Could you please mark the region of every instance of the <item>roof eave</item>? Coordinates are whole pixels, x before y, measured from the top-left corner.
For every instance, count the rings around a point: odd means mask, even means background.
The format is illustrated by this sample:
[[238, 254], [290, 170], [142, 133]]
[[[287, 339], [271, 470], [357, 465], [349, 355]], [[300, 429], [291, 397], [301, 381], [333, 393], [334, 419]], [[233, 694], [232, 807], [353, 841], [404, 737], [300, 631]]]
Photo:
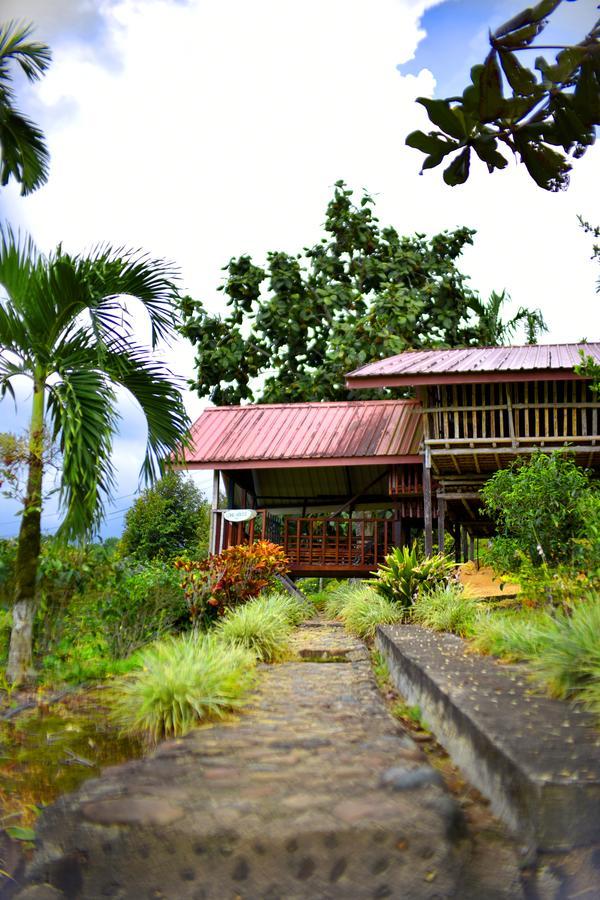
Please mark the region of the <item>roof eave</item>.
[[189, 470], [219, 470], [223, 471], [234, 470], [267, 469], [313, 468], [326, 467], [348, 467], [364, 465], [380, 465], [422, 463], [422, 454], [416, 453], [403, 455], [353, 457], [319, 458], [296, 458], [269, 460], [264, 459], [254, 460], [229, 460], [225, 461], [216, 459], [199, 461], [189, 460], [174, 467]]
[[517, 370], [498, 372], [416, 374], [396, 375], [350, 375], [346, 377], [346, 386], [350, 389], [364, 389], [407, 386], [416, 386], [448, 384], [459, 384], [500, 383], [526, 381], [530, 382], [541, 381], [589, 380], [571, 370], [545, 369], [547, 370], [523, 371]]

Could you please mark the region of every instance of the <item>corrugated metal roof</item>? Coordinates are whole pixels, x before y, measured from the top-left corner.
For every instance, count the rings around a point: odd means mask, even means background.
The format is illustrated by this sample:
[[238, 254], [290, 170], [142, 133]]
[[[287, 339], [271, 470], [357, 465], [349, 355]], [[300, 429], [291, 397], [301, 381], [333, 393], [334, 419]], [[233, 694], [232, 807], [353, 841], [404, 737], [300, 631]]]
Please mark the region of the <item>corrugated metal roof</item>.
[[509, 380], [512, 373], [518, 373], [519, 379], [525, 373], [533, 378], [539, 378], [545, 373], [572, 373], [575, 366], [581, 362], [580, 350], [591, 356], [600, 364], [600, 343], [578, 344], [555, 344], [435, 350], [407, 351], [392, 357], [371, 363], [348, 374], [347, 382], [350, 387], [367, 386], [367, 381], [378, 379], [377, 384], [381, 385], [380, 379], [393, 378], [393, 384], [423, 384], [435, 381], [441, 383], [449, 379], [466, 381], [473, 380], [467, 376], [498, 376], [499, 380]]
[[247, 468], [272, 466], [274, 462], [287, 467], [309, 465], [356, 465], [366, 461], [410, 462], [412, 457], [418, 457], [421, 434], [421, 418], [418, 413], [419, 403], [411, 400], [277, 404], [206, 408], [191, 428], [192, 445], [185, 453], [185, 464], [192, 468]]

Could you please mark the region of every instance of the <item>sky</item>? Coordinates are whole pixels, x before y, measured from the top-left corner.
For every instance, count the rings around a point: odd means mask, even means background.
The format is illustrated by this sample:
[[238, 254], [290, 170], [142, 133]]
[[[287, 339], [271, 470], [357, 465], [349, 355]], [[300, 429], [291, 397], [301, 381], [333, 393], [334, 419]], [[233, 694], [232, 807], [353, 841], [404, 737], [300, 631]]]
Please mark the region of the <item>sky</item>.
[[[338, 178], [375, 196], [381, 224], [392, 224], [402, 233], [434, 233], [463, 224], [478, 230], [474, 245], [464, 253], [460, 266], [483, 296], [506, 287], [514, 304], [541, 308], [550, 329], [543, 342], [600, 340], [600, 298], [596, 296], [597, 264], [591, 261], [591, 242], [577, 225], [577, 213], [596, 222], [599, 196], [597, 147], [575, 164], [569, 191], [553, 195], [538, 189], [517, 163], [490, 177], [482, 164], [463, 187], [446, 187], [439, 169], [418, 175], [423, 155], [403, 145], [406, 134], [429, 123], [415, 98], [463, 92], [471, 66], [485, 56], [488, 27], [500, 24], [527, 4], [519, 0], [217, 0], [1, 0], [2, 21], [13, 17], [36, 22], [36, 35], [51, 45], [54, 59], [46, 78], [32, 88], [19, 82], [19, 105], [44, 129], [52, 158], [49, 184], [25, 199], [12, 187], [0, 191], [0, 219], [31, 233], [41, 250], [48, 252], [60, 241], [70, 251], [81, 252], [100, 241], [144, 248], [156, 257], [173, 259], [181, 270], [181, 287], [216, 312], [222, 309], [221, 269], [231, 257], [250, 252], [260, 264], [271, 249], [295, 252], [319, 239], [326, 205]], [[121, 427], [113, 449], [119, 484], [102, 533], [107, 536], [121, 533], [124, 512], [134, 499], [145, 443], [144, 419], [131, 400], [120, 399]], [[597, 0], [563, 2], [548, 38], [562, 42], [580, 38], [594, 21]], [[30, 396], [28, 385], [19, 385], [19, 409], [8, 398], [0, 402], [0, 431], [24, 429]], [[193, 348], [182, 340], [162, 352], [174, 372], [185, 379], [193, 375]], [[0, 538], [16, 534], [15, 503], [0, 498]], [[50, 532], [60, 521], [54, 497], [47, 502], [42, 526]], [[191, 418], [197, 417], [205, 402], [186, 391], [185, 402]], [[210, 473], [196, 473], [198, 484], [209, 494]]]

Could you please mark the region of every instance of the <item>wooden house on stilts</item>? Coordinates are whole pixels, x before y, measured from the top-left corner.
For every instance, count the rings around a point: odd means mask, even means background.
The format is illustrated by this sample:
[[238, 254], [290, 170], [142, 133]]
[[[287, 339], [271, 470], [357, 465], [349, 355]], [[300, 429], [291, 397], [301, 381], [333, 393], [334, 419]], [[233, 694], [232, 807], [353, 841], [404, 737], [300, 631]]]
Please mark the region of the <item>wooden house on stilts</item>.
[[[186, 469], [212, 469], [215, 473], [211, 550], [264, 537], [282, 544], [289, 558], [292, 575], [364, 576], [394, 547], [409, 543], [420, 531], [424, 532], [426, 553], [432, 553], [435, 534], [439, 548], [444, 549], [446, 531], [453, 533], [457, 558], [472, 558], [476, 537], [492, 533], [492, 525], [483, 515], [479, 489], [492, 473], [535, 450], [568, 449], [580, 464], [600, 471], [599, 394], [591, 389], [591, 380], [575, 373], [583, 352], [600, 363], [600, 344], [567, 344], [406, 352], [359, 368], [347, 376], [347, 386], [360, 392], [360, 388], [411, 389], [415, 399], [379, 400], [208, 408], [192, 427], [192, 446], [186, 453]], [[219, 485], [223, 480], [227, 509], [218, 509]], [[245, 518], [233, 510], [248, 509], [253, 518]]]

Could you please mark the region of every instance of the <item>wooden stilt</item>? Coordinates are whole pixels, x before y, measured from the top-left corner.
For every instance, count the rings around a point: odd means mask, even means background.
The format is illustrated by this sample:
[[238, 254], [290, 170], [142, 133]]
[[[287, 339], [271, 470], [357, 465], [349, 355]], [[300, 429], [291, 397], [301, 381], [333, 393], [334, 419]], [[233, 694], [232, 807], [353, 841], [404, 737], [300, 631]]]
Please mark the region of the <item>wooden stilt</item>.
[[439, 496], [437, 501], [438, 519], [438, 549], [440, 553], [444, 553], [445, 539], [445, 506], [446, 504], [444, 499]]
[[423, 469], [423, 484], [425, 547], [425, 555], [429, 558], [433, 553], [433, 525], [432, 506], [431, 483], [430, 452], [426, 447]]
[[213, 488], [211, 508], [210, 528], [209, 539], [209, 553], [218, 553], [221, 548], [217, 548], [217, 534], [221, 530], [217, 521], [219, 515], [218, 510], [220, 482], [220, 470], [215, 470], [213, 474]]
[[475, 558], [475, 537], [471, 534], [469, 537], [469, 560], [473, 561]]
[[463, 525], [462, 530], [461, 553], [462, 562], [466, 562], [468, 559], [468, 546], [469, 536], [466, 528]]
[[461, 527], [459, 523], [455, 523], [453, 534], [454, 538], [454, 557], [456, 563], [460, 563], [461, 559]]

